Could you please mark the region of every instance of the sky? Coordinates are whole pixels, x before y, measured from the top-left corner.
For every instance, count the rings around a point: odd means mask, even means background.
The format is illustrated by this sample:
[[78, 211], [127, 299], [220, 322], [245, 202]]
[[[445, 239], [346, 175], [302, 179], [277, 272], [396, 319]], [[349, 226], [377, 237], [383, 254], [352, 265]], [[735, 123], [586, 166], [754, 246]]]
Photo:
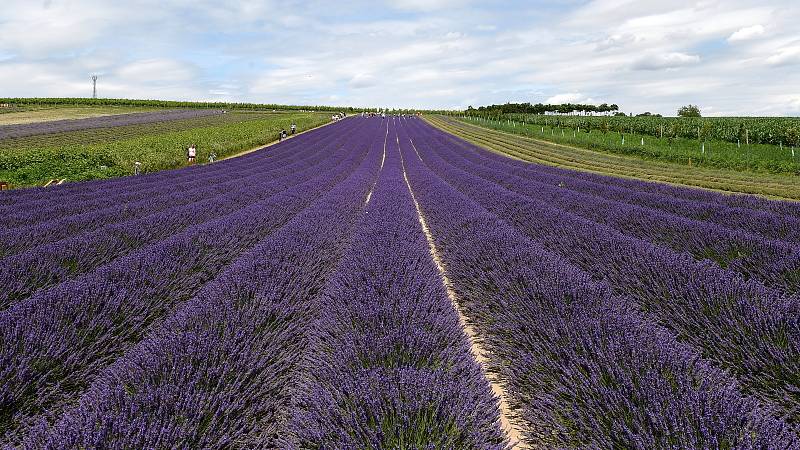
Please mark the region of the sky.
[[680, 105], [698, 104], [704, 115], [800, 115], [800, 4], [795, 0], [716, 0], [694, 1], [670, 0], [521, 1], [419, 0], [327, 1], [257, 0], [237, 2], [220, 0], [134, 0], [117, 2], [92, 0], [3, 0], [0, 9], [0, 97], [91, 97], [91, 74], [97, 74], [99, 97], [246, 102], [400, 108], [455, 109], [505, 102], [558, 103], [617, 103], [624, 112], [674, 115]]

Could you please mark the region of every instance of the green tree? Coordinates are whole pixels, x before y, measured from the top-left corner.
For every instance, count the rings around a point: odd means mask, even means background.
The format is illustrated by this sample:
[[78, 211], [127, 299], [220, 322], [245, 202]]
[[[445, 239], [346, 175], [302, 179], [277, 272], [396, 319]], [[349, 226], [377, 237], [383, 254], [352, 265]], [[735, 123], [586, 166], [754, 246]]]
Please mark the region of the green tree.
[[682, 106], [682, 107], [678, 109], [677, 115], [680, 117], [701, 117], [700, 110], [698, 106], [689, 104], [691, 105]]

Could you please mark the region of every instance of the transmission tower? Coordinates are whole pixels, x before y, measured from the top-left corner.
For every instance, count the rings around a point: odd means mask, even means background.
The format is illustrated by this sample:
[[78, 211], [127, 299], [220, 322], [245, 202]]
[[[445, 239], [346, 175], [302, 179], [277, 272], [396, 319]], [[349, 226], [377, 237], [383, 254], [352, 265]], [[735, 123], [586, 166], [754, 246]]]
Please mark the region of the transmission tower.
[[98, 76], [96, 75], [92, 75], [91, 77], [93, 84], [93, 93], [92, 98], [96, 99], [97, 97], [96, 83]]

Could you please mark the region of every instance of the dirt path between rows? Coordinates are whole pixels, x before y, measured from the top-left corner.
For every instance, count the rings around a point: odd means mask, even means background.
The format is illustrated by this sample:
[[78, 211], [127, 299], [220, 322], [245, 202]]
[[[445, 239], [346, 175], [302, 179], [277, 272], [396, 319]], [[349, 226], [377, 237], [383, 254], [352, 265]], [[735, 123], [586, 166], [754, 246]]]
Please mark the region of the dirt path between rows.
[[[404, 179], [408, 188], [415, 206], [420, 223], [427, 240], [432, 258], [439, 272], [443, 284], [453, 307], [457, 313], [462, 328], [470, 344], [471, 353], [481, 368], [493, 392], [499, 398], [500, 420], [502, 430], [506, 435], [513, 449], [525, 449], [530, 448], [523, 443], [521, 430], [512, 419], [513, 415], [508, 402], [508, 396], [504, 388], [495, 375], [487, 371], [488, 363], [487, 352], [478, 341], [478, 336], [476, 331], [468, 322], [459, 305], [459, 301], [448, 277], [441, 257], [437, 250], [433, 237], [407, 177], [404, 163], [401, 158]], [[409, 139], [419, 159], [421, 158], [411, 139]]]
[[[217, 159], [217, 162], [238, 157], [241, 156], [258, 151], [259, 150], [267, 148], [282, 142], [283, 141], [275, 140], [266, 144], [260, 145], [256, 147], [246, 150]], [[303, 134], [332, 124], [337, 122], [330, 121], [317, 126], [296, 133], [292, 135], [287, 136], [286, 140], [292, 139]]]

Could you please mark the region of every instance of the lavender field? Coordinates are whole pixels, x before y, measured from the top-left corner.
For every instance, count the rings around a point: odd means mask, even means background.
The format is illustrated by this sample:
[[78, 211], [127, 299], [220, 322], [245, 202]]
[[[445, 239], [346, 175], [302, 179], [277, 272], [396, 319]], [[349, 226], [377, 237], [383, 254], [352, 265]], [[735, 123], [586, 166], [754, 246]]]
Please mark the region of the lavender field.
[[211, 164], [124, 178], [0, 192], [0, 447], [34, 449], [113, 448], [414, 448], [638, 448], [800, 449], [800, 204], [601, 176], [512, 160], [467, 143], [415, 117], [349, 117], [254, 153]]
[[153, 123], [178, 120], [222, 114], [222, 110], [204, 109], [197, 110], [185, 109], [183, 110], [172, 110], [119, 114], [81, 119], [63, 120], [53, 120], [41, 122], [6, 125], [0, 125], [0, 139], [6, 139], [83, 130], [124, 126]]

